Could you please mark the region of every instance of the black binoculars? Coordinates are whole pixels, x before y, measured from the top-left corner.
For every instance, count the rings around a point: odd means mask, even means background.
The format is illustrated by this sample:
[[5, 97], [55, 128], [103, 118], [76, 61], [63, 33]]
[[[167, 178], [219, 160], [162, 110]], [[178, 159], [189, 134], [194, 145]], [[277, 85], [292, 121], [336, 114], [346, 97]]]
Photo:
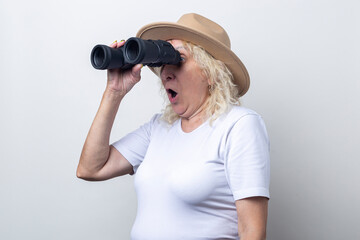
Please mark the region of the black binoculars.
[[165, 64], [177, 65], [181, 60], [180, 53], [176, 50], [173, 47], [170, 43], [162, 40], [145, 40], [133, 37], [126, 41], [126, 42], [121, 48], [114, 48], [104, 45], [97, 45], [92, 49], [91, 56], [91, 60], [92, 66], [96, 69], [112, 69], [119, 68], [124, 70], [132, 67], [137, 64], [142, 64], [151, 67], [159, 67]]

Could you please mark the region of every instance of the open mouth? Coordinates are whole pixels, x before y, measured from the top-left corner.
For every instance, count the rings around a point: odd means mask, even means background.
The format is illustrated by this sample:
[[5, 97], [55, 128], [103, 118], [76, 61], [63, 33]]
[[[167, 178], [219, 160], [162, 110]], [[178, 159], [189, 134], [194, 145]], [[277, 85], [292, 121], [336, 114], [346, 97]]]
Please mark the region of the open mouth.
[[177, 96], [177, 92], [171, 89], [168, 89], [167, 91], [169, 95], [170, 93], [171, 98], [175, 98]]

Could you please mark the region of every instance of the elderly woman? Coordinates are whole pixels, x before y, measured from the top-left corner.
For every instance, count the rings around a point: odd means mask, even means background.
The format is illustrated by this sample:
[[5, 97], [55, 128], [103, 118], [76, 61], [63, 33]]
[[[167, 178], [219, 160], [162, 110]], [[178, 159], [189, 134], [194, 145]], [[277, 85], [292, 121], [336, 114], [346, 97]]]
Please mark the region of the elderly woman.
[[[132, 239], [240, 239], [265, 239], [269, 189], [269, 147], [268, 138], [264, 124], [260, 116], [252, 110], [239, 106], [239, 97], [245, 94], [249, 86], [249, 79], [246, 69], [240, 60], [231, 50], [228, 36], [222, 27], [208, 19], [196, 14], [184, 14], [177, 23], [161, 22], [147, 25], [138, 31], [137, 37], [148, 39], [160, 39], [169, 41], [175, 49], [179, 51], [182, 59], [180, 65], [165, 65], [159, 68], [151, 69], [160, 77], [170, 103], [162, 114], [156, 114], [150, 121], [113, 144], [109, 144], [110, 133], [119, 105], [124, 97], [140, 79], [142, 65], [136, 65], [128, 71], [109, 70], [107, 85], [98, 111], [85, 142], [78, 167], [77, 176], [82, 179], [94, 181], [108, 179], [127, 174], [135, 174], [135, 186], [138, 198], [138, 210], [131, 234]], [[120, 48], [125, 42], [114, 42], [111, 47]]]

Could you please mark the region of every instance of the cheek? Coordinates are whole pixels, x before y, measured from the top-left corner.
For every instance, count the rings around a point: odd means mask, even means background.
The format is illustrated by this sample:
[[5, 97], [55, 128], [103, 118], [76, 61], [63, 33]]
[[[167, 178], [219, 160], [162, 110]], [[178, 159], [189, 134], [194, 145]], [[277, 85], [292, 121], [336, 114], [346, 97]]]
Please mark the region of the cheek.
[[208, 80], [205, 74], [197, 67], [191, 69], [187, 72], [189, 72], [188, 77], [189, 75], [189, 84], [193, 85], [194, 88], [199, 89], [207, 88], [208, 84]]
[[196, 83], [198, 84], [193, 84], [187, 88], [186, 93], [184, 97], [191, 103], [199, 102], [203, 102], [208, 96], [208, 86], [201, 83]]
[[197, 92], [202, 93], [207, 93], [208, 91], [208, 80], [202, 76], [198, 77], [200, 78], [195, 79], [196, 83], [194, 87], [197, 91]]

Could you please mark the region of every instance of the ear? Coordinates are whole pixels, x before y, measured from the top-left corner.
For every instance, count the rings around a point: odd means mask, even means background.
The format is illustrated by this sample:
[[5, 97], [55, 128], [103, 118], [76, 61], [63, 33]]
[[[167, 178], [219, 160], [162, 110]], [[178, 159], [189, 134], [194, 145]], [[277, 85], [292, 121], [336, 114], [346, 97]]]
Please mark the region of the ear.
[[210, 78], [207, 78], [207, 81], [208, 85], [213, 85], [213, 83]]

